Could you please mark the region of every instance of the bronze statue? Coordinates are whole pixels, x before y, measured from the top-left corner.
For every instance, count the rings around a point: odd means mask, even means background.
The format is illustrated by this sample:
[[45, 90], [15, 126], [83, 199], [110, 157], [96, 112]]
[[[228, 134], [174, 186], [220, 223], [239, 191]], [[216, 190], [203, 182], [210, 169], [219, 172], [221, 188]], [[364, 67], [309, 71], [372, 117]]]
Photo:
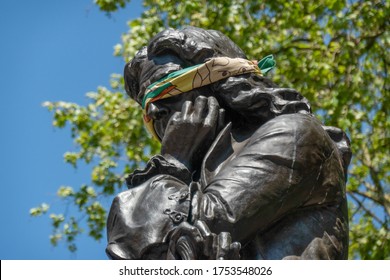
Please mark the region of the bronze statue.
[[324, 126], [312, 115], [308, 101], [294, 89], [280, 88], [263, 75], [273, 66], [272, 56], [259, 64], [248, 60], [241, 49], [220, 32], [188, 27], [180, 30], [169, 29], [158, 34], [126, 65], [124, 75], [127, 94], [143, 107], [145, 124], [162, 143], [161, 154], [151, 158], [144, 170], [138, 170], [128, 176], [126, 180], [129, 190], [120, 193], [113, 202], [107, 223], [108, 237], [107, 255], [114, 259], [346, 259], [348, 252], [348, 218], [345, 188], [346, 172], [351, 156], [348, 139], [340, 129]]

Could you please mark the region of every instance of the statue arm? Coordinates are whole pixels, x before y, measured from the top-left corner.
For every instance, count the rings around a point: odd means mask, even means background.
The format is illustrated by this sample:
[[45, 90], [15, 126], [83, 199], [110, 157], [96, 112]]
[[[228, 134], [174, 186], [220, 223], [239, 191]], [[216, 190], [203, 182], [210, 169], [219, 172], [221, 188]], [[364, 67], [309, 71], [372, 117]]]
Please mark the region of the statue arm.
[[[234, 241], [244, 242], [257, 232], [264, 230], [286, 214], [300, 207], [333, 203], [340, 197], [339, 183], [343, 178], [341, 166], [325, 180], [322, 175], [325, 166], [331, 164], [339, 164], [333, 143], [317, 121], [312, 116], [301, 114], [292, 114], [280, 116], [264, 124], [251, 138], [244, 149], [220, 171], [214, 179], [200, 191], [195, 192], [192, 203], [192, 219], [205, 221], [211, 231], [216, 233], [224, 231], [230, 233]], [[329, 159], [335, 157], [335, 163], [330, 163]]]

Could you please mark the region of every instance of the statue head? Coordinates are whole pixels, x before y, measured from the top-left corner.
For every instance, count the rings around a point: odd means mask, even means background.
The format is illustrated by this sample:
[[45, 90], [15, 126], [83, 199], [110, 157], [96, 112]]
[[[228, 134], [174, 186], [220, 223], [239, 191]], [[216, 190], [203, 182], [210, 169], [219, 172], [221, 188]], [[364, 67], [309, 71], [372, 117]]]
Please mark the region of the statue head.
[[187, 27], [180, 30], [168, 29], [158, 34], [149, 42], [148, 46], [142, 48], [129, 63], [125, 66], [125, 72], [126, 92], [136, 101], [141, 104], [146, 87], [170, 73], [187, 67], [202, 63], [206, 60], [213, 57], [221, 56], [247, 58], [242, 50], [228, 38], [220, 32], [212, 30], [205, 30], [193, 27]]
[[[309, 112], [310, 108], [308, 102], [297, 91], [290, 89], [280, 89], [270, 80], [256, 70], [247, 70], [253, 66], [242, 50], [230, 39], [218, 31], [208, 30], [192, 27], [187, 27], [180, 30], [168, 29], [156, 35], [146, 47], [142, 48], [126, 66], [124, 74], [125, 80], [125, 88], [128, 95], [140, 104], [144, 109], [145, 118], [154, 120], [152, 129], [156, 132], [158, 138], [162, 139], [168, 122], [173, 113], [181, 111], [182, 105], [187, 100], [194, 101], [197, 96], [202, 95], [207, 97], [212, 95], [217, 99], [221, 107], [227, 111], [228, 121], [240, 123], [249, 123], [262, 124], [267, 120], [283, 112], [296, 112], [302, 110]], [[155, 101], [147, 96], [148, 91], [154, 84], [170, 74], [176, 73], [180, 70], [185, 71], [196, 65], [205, 63], [216, 58], [222, 58], [237, 59], [239, 65], [237, 69], [238, 73], [223, 78], [223, 67], [216, 70], [213, 74], [222, 76], [204, 86], [193, 88], [175, 96]], [[145, 101], [153, 100], [145, 106]], [[246, 70], [241, 73], [242, 69]]]

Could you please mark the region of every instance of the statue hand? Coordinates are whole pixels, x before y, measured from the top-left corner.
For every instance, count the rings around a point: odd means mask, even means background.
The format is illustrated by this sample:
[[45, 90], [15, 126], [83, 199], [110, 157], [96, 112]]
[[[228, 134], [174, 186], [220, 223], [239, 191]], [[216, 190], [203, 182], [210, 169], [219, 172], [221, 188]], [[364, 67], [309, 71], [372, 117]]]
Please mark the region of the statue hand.
[[241, 248], [241, 244], [238, 242], [232, 242], [230, 233], [226, 232], [222, 232], [217, 235], [211, 232], [206, 224], [202, 221], [198, 221], [193, 225], [188, 224], [190, 223], [185, 222], [181, 224], [171, 233], [170, 238], [169, 247], [167, 255], [167, 259], [183, 259], [187, 260], [194, 259], [217, 259], [221, 260], [228, 259], [240, 259], [239, 252]]
[[213, 97], [198, 96], [193, 104], [191, 101], [186, 101], [182, 107], [182, 111], [173, 114], [167, 126], [165, 135], [162, 141], [162, 147], [161, 151], [163, 155], [168, 155], [183, 163], [191, 172], [197, 169], [200, 165], [204, 156], [212, 142], [223, 127], [225, 111], [219, 107], [217, 100]]

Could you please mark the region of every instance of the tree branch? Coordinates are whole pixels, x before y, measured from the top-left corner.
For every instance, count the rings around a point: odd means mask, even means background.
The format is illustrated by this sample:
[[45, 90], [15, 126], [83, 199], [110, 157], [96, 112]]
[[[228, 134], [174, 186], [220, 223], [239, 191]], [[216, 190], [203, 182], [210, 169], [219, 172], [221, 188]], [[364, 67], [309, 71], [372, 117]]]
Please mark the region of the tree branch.
[[382, 226], [386, 225], [385, 224], [385, 221], [383, 221], [375, 215], [375, 214], [365, 207], [365, 205], [353, 194], [355, 193], [349, 192], [349, 194], [354, 201], [358, 204], [359, 208], [363, 209], [366, 212], [375, 220]]

